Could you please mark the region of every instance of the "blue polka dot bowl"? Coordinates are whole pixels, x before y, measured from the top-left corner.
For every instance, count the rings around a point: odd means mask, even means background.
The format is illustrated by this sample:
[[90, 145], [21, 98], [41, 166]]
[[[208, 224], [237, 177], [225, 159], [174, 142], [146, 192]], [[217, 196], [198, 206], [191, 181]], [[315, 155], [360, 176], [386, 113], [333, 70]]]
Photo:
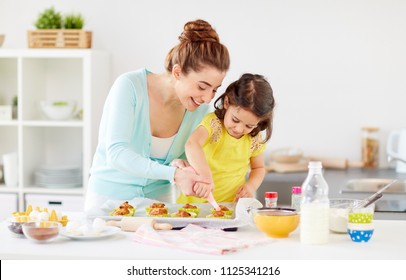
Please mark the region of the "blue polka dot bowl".
[[374, 232], [374, 228], [372, 223], [368, 224], [362, 224], [348, 223], [348, 227], [347, 231], [352, 241], [360, 243], [364, 242], [368, 242], [371, 238]]

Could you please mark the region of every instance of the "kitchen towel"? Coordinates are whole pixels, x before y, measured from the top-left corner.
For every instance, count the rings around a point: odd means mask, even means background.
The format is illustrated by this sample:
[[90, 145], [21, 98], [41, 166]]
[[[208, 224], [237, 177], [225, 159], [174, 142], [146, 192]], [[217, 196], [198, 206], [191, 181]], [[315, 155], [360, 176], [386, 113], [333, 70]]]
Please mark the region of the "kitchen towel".
[[149, 225], [143, 225], [135, 232], [134, 239], [137, 242], [152, 245], [179, 249], [194, 252], [212, 254], [225, 254], [256, 245], [270, 242], [274, 239], [267, 237], [243, 237], [234, 232], [228, 232], [218, 229], [208, 229], [194, 224], [190, 224], [179, 231], [156, 231]]

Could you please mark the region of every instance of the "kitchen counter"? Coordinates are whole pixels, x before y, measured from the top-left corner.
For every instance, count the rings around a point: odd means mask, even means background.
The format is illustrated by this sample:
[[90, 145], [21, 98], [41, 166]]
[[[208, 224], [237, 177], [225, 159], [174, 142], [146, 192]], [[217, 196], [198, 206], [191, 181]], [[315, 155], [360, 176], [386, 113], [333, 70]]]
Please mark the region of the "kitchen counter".
[[[313, 260], [317, 259], [330, 260], [342, 260], [355, 259], [360, 260], [381, 259], [390, 260], [394, 259], [401, 260], [406, 260], [406, 239], [403, 235], [406, 231], [406, 221], [379, 220], [375, 222], [375, 231], [369, 243], [358, 243], [352, 242], [347, 234], [339, 234], [331, 233], [329, 243], [324, 245], [301, 245], [299, 238], [299, 228], [287, 238], [275, 239], [270, 238], [270, 242], [224, 255], [213, 255], [187, 252], [182, 250], [172, 249], [143, 244], [133, 241], [131, 232], [122, 232], [104, 239], [96, 240], [73, 240], [60, 236], [53, 243], [38, 244], [24, 238], [13, 237], [7, 228], [5, 222], [0, 223], [0, 259], [4, 260], [11, 259], [115, 259], [119, 260], [134, 259], [151, 260], [155, 259], [188, 260], [263, 260], [271, 259], [286, 260]], [[228, 232], [226, 233], [252, 238], [262, 238], [266, 235], [251, 226], [240, 227], [237, 232]]]
[[[378, 178], [406, 180], [406, 174], [401, 174], [390, 168], [373, 169], [357, 168], [350, 168], [346, 169], [324, 169], [324, 176], [329, 186], [329, 198], [352, 198], [363, 199], [367, 197], [359, 193], [356, 197], [346, 194], [341, 194], [340, 190], [350, 179], [373, 178]], [[274, 191], [278, 192], [278, 205], [283, 206], [289, 206], [291, 202], [291, 186], [301, 186], [307, 175], [307, 171], [304, 172], [280, 173], [271, 172], [267, 173], [263, 182], [257, 191], [256, 198], [264, 204], [264, 193], [267, 191]], [[406, 220], [406, 212], [378, 212], [375, 218], [378, 219], [401, 220]], [[405, 194], [396, 196], [396, 199], [402, 199], [406, 200], [406, 192]], [[385, 194], [384, 198], [394, 199], [395, 197], [390, 194]]]

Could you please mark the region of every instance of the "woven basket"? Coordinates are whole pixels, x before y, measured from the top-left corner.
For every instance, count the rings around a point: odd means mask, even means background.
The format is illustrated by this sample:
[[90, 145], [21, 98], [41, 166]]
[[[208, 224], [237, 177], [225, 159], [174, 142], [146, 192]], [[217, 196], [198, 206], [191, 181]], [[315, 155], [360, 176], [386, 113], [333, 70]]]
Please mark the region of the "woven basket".
[[92, 44], [92, 32], [82, 30], [68, 29], [40, 29], [42, 30], [28, 31], [28, 47], [31, 48], [91, 48]]

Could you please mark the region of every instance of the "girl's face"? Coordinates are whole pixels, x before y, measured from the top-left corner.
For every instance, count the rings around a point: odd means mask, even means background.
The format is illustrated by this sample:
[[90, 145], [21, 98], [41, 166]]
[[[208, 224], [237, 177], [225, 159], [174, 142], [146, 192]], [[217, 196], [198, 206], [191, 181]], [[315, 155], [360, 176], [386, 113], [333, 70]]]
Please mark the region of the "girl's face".
[[226, 96], [224, 104], [226, 111], [224, 118], [224, 125], [229, 135], [237, 139], [238, 139], [247, 134], [251, 133], [254, 128], [256, 128], [261, 119], [254, 114], [250, 111], [237, 106], [229, 105]]
[[208, 104], [214, 97], [217, 90], [220, 86], [226, 74], [225, 72], [221, 72], [216, 69], [212, 67], [204, 67], [201, 72], [196, 72], [192, 71], [186, 76], [182, 74], [179, 67], [176, 64], [174, 67], [173, 74], [176, 80], [175, 86], [175, 90], [183, 106], [189, 111], [193, 111], [197, 109], [200, 105], [204, 103]]

